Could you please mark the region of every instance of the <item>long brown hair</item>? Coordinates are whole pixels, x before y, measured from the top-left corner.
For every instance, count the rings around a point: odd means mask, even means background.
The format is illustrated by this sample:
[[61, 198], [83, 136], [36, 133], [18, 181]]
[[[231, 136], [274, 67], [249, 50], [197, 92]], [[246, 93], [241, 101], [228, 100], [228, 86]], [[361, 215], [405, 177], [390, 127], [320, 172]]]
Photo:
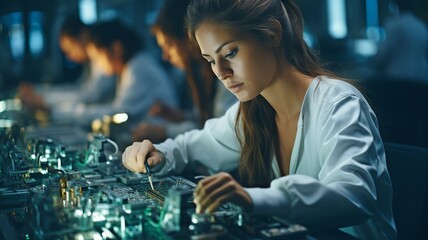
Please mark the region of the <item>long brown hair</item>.
[[186, 13], [187, 6], [189, 5], [190, 0], [165, 0], [157, 18], [151, 28], [152, 33], [160, 32], [171, 40], [180, 45], [179, 53], [184, 62], [184, 69], [186, 80], [191, 91], [193, 103], [197, 108], [200, 116], [199, 123], [201, 125], [208, 119], [212, 117], [213, 109], [213, 101], [215, 94], [215, 75], [211, 70], [210, 66], [202, 57], [199, 49], [197, 45], [189, 39], [184, 29], [184, 20]]
[[[263, 0], [255, 1], [223, 0], [195, 0], [188, 8], [187, 21], [188, 35], [195, 41], [195, 31], [200, 24], [205, 21], [220, 25], [231, 30], [247, 33], [278, 49], [278, 60], [295, 67], [298, 71], [313, 77], [320, 75], [335, 76], [322, 67], [317, 56], [306, 44], [303, 38], [303, 16], [293, 0]], [[236, 133], [241, 145], [241, 152], [239, 166], [240, 181], [243, 186], [252, 187], [268, 187], [273, 178], [271, 168], [273, 155], [278, 152], [278, 137], [275, 119], [276, 113], [272, 106], [260, 95], [249, 101], [240, 103], [239, 110], [235, 125]]]

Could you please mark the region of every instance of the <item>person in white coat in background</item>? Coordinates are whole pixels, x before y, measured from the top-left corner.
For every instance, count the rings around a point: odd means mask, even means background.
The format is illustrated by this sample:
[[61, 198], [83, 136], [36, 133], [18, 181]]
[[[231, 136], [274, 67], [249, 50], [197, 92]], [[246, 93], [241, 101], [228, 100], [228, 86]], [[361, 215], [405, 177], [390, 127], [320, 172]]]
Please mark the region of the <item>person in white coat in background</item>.
[[115, 76], [103, 74], [100, 70], [94, 66], [94, 62], [89, 59], [86, 48], [87, 42], [90, 34], [91, 26], [83, 23], [77, 15], [69, 15], [64, 18], [59, 34], [59, 45], [66, 58], [77, 64], [81, 64], [83, 68], [82, 74], [71, 84], [47, 84], [31, 85], [27, 83], [20, 84], [18, 91], [18, 96], [25, 106], [31, 110], [43, 110], [50, 113], [50, 119], [54, 122], [59, 122], [68, 121], [70, 115], [73, 115], [77, 105], [86, 105], [100, 103], [104, 103], [112, 100], [115, 94], [116, 82]]
[[87, 127], [95, 119], [101, 118], [105, 115], [112, 115], [118, 113], [126, 113], [129, 118], [127, 123], [129, 128], [135, 127], [137, 123], [149, 117], [148, 112], [150, 108], [156, 101], [172, 107], [176, 107], [178, 102], [175, 88], [169, 81], [169, 77], [156, 58], [144, 48], [144, 43], [135, 30], [118, 20], [109, 20], [111, 21], [101, 22], [91, 28], [91, 33], [88, 40], [87, 49], [89, 58], [94, 62], [95, 66], [107, 75], [113, 75], [117, 76], [117, 85], [115, 94], [113, 99], [110, 103], [79, 106], [79, 108], [71, 118], [82, 125]]

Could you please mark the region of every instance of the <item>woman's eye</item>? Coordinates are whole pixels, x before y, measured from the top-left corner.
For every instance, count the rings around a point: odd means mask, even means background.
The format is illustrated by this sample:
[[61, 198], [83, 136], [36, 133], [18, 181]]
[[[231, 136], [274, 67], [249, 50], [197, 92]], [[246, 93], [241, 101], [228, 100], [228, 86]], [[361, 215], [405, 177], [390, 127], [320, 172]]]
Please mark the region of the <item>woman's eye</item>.
[[238, 50], [239, 49], [233, 49], [233, 50], [226, 54], [225, 57], [226, 58], [232, 58], [237, 54]]
[[213, 60], [207, 62], [210, 64], [213, 65], [215, 64], [215, 61]]

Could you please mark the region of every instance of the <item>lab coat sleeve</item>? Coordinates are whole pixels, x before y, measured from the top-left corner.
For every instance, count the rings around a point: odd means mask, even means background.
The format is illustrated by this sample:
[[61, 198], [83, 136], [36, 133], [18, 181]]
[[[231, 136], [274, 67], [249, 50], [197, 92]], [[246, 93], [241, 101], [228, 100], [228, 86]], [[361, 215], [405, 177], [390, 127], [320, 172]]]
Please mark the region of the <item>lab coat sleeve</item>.
[[[278, 215], [290, 221], [308, 226], [325, 227], [332, 227], [337, 228], [361, 223], [368, 219], [376, 209], [376, 192], [375, 181], [378, 177], [377, 168], [383, 153], [376, 148], [375, 144], [382, 144], [378, 134], [376, 119], [364, 100], [356, 96], [344, 96], [331, 104], [325, 104], [325, 109], [320, 110], [316, 122], [318, 133], [318, 146], [306, 146], [305, 151], [319, 151], [319, 159], [313, 164], [320, 164], [321, 168], [317, 178], [301, 175], [289, 175], [272, 181], [270, 188], [263, 189], [259, 188], [250, 188], [246, 189], [252, 198], [254, 203], [253, 214]], [[302, 159], [299, 161], [315, 161], [312, 159]]]
[[165, 165], [158, 173], [159, 175], [172, 174], [178, 174], [182, 172], [189, 163], [197, 162], [205, 166], [212, 172], [225, 171], [230, 171], [237, 167], [239, 158], [240, 148], [238, 140], [235, 131], [235, 125], [236, 113], [238, 108], [238, 104], [234, 104], [226, 113], [223, 117], [208, 120], [202, 130], [193, 130], [180, 135], [173, 139], [169, 139], [160, 144], [154, 146], [165, 155]]

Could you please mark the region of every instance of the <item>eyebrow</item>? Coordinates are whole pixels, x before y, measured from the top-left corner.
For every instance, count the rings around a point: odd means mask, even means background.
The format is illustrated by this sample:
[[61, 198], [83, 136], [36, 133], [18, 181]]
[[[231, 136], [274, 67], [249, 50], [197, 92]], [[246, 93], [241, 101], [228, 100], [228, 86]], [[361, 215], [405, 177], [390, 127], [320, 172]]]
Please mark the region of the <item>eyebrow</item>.
[[[222, 44], [216, 49], [215, 53], [217, 53], [226, 45], [235, 41], [236, 40], [231, 40], [229, 41], [228, 41]], [[210, 56], [207, 54], [203, 54], [202, 52], [202, 56]]]

